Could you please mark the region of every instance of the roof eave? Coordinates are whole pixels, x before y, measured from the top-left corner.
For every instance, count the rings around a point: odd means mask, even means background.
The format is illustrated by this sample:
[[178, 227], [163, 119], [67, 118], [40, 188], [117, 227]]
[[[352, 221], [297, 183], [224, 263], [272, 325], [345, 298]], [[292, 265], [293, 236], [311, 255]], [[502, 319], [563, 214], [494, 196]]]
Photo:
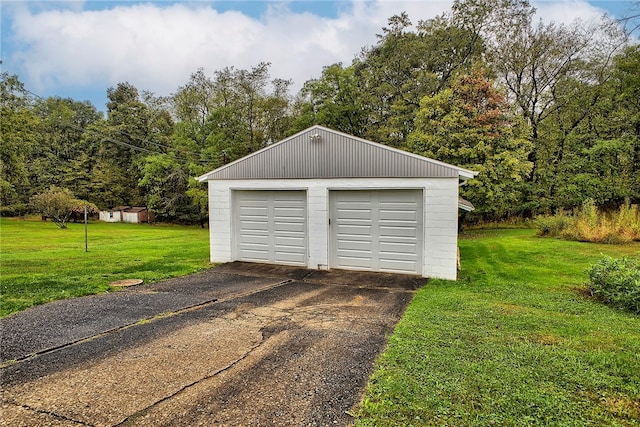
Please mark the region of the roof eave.
[[471, 202], [467, 200], [460, 197], [458, 199], [458, 208], [468, 212], [475, 210], [475, 208]]
[[467, 181], [466, 180], [475, 178], [478, 174], [479, 172], [469, 170], [461, 168], [458, 168], [459, 174], [460, 179]]

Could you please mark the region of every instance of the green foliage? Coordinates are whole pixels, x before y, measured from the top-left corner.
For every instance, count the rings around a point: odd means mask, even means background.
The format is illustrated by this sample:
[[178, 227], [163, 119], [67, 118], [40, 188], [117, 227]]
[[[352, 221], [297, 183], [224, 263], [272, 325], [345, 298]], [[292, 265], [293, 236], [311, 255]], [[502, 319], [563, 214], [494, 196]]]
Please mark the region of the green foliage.
[[88, 144], [84, 137], [85, 129], [100, 121], [102, 117], [90, 103], [52, 97], [42, 100], [37, 100], [34, 106], [33, 111], [39, 119], [37, 129], [37, 142], [29, 154], [29, 189], [32, 194], [43, 192], [53, 185], [70, 189], [75, 194], [79, 197], [87, 199], [91, 194], [89, 186], [90, 178], [91, 160], [90, 156], [95, 155], [95, 148]]
[[462, 76], [454, 81], [451, 87], [421, 101], [421, 108], [416, 117], [416, 130], [410, 135], [407, 149], [413, 152], [480, 172], [478, 176], [461, 189], [461, 195], [471, 201], [476, 207], [475, 215], [485, 219], [494, 220], [519, 213], [520, 206], [523, 200], [523, 182], [531, 170], [531, 164], [527, 159], [531, 146], [526, 137], [526, 129], [520, 120], [509, 115], [505, 95], [497, 91], [482, 69], [477, 68], [469, 75]]
[[64, 233], [50, 227], [43, 227], [40, 220], [19, 220], [2, 218], [0, 225], [2, 229], [0, 273], [2, 277], [0, 285], [0, 316], [6, 316], [34, 305], [67, 298], [110, 291], [109, 283], [122, 279], [139, 278], [149, 283], [167, 278], [194, 273], [208, 268], [208, 230], [195, 227], [92, 222], [88, 226], [89, 252], [85, 252], [84, 241], [84, 225], [70, 223]]
[[552, 216], [543, 216], [536, 218], [535, 224], [538, 230], [538, 236], [553, 237], [559, 236], [573, 225], [574, 222], [572, 217], [568, 215], [563, 211], [560, 212]]
[[589, 286], [591, 293], [597, 298], [603, 302], [610, 305], [627, 309], [637, 314], [640, 314], [640, 258], [631, 258], [627, 257], [619, 259], [615, 259], [609, 256], [605, 256], [593, 265], [588, 271], [590, 281]]
[[143, 175], [139, 183], [140, 186], [147, 195], [147, 204], [148, 208], [157, 214], [160, 219], [173, 219], [184, 220], [184, 217], [188, 217], [188, 210], [191, 206], [187, 193], [189, 182], [189, 177], [183, 170], [181, 166], [176, 160], [174, 156], [161, 154], [161, 155], [148, 156], [143, 167]]
[[71, 218], [76, 222], [84, 219], [84, 214], [86, 209], [87, 217], [89, 219], [94, 218], [98, 218], [100, 210], [96, 205], [85, 200], [75, 199], [71, 213]]
[[17, 76], [12, 76], [5, 72], [0, 75], [0, 206], [9, 210], [7, 211], [19, 210], [19, 206], [23, 205], [28, 201], [20, 196], [29, 185], [28, 155], [34, 146], [37, 138], [36, 129], [38, 125], [38, 117], [32, 112], [32, 107], [22, 83], [18, 80]]
[[350, 65], [335, 64], [325, 67], [320, 77], [306, 82], [297, 99], [290, 97], [291, 80], [270, 77], [270, 64], [264, 61], [248, 69], [224, 68], [208, 75], [200, 68], [171, 97], [158, 97], [124, 82], [107, 89], [108, 103], [105, 118], [90, 103], [58, 98], [34, 99], [15, 75], [1, 74], [0, 214], [20, 214], [32, 196], [54, 186], [69, 188], [76, 195], [103, 208], [125, 205], [150, 206], [165, 221], [203, 222], [203, 189], [188, 183], [189, 179], [242, 157], [315, 123], [478, 171], [480, 175], [460, 190], [478, 208], [472, 216], [477, 221], [498, 221], [513, 215], [528, 217], [580, 207], [585, 200], [593, 199], [597, 207], [611, 212], [625, 203], [640, 204], [640, 97], [638, 93], [640, 69], [640, 46], [625, 39], [616, 22], [537, 23], [534, 9], [527, 0], [455, 0], [449, 12], [414, 24], [405, 12], [390, 17], [374, 45], [364, 47]]
[[69, 189], [52, 186], [48, 191], [34, 195], [31, 199], [31, 205], [33, 210], [41, 215], [45, 218], [49, 218], [62, 229], [67, 228], [66, 223], [70, 218], [74, 208], [78, 203]]
[[99, 210], [96, 205], [87, 201], [74, 198], [73, 194], [69, 189], [52, 186], [49, 190], [43, 192], [36, 195], [32, 196], [30, 204], [31, 210], [40, 214], [43, 219], [50, 219], [62, 229], [67, 228], [67, 222], [71, 219], [78, 220], [84, 217], [85, 206], [86, 208], [88, 217], [94, 217], [99, 214]]
[[358, 86], [358, 103], [351, 107], [363, 109], [366, 120], [362, 134], [368, 139], [396, 147], [403, 147], [414, 128], [414, 118], [420, 106], [420, 100], [426, 96], [434, 95], [449, 85], [453, 78], [469, 70], [474, 62], [480, 58], [482, 46], [472, 32], [454, 25], [448, 18], [442, 17], [427, 21], [421, 21], [416, 25], [417, 31], [411, 31], [412, 22], [406, 13], [390, 17], [376, 45], [364, 49], [352, 65]]
[[362, 137], [366, 126], [366, 115], [362, 103], [357, 79], [353, 67], [344, 68], [342, 64], [338, 63], [324, 68], [320, 78], [306, 82], [302, 90], [302, 94], [307, 100], [292, 132], [303, 130], [312, 125], [318, 124], [352, 135]]
[[622, 246], [596, 245], [535, 237], [532, 230], [480, 229], [463, 233], [460, 246], [462, 264], [461, 279], [455, 282], [432, 279], [418, 291], [395, 330], [371, 377], [356, 420], [355, 426], [531, 426], [550, 425], [567, 426], [638, 425], [640, 421], [640, 359], [640, 317], [604, 306], [584, 297], [587, 267], [598, 259], [598, 252], [618, 257], [639, 253], [640, 243]]

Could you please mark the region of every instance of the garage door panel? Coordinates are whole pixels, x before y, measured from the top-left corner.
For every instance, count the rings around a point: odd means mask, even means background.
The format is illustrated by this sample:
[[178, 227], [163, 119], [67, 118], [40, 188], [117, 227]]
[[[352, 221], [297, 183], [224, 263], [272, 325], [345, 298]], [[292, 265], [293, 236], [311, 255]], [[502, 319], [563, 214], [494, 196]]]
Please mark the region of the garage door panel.
[[367, 238], [371, 235], [372, 227], [368, 226], [342, 225], [344, 226], [338, 226], [338, 235], [345, 238], [355, 237], [360, 236], [364, 236]]
[[306, 236], [306, 224], [301, 222], [297, 223], [276, 222], [274, 225], [274, 229], [275, 231], [284, 235], [295, 235]]
[[365, 251], [369, 253], [371, 252], [371, 240], [340, 240], [338, 244], [337, 250], [342, 251]]
[[297, 265], [306, 265], [307, 240], [306, 225], [306, 191], [248, 191], [240, 190], [234, 192], [234, 201], [237, 214], [234, 234], [236, 259], [247, 261], [290, 264]]
[[277, 236], [275, 239], [276, 247], [291, 247], [299, 250], [304, 247], [305, 240], [304, 237], [282, 236]]
[[422, 274], [422, 237], [423, 231], [422, 208], [423, 190], [346, 190], [330, 192], [330, 203], [332, 224], [331, 233], [331, 267], [347, 268]]
[[248, 232], [254, 231], [267, 233], [267, 221], [256, 221], [252, 219], [247, 219], [241, 216], [242, 222], [241, 230]]
[[262, 218], [266, 216], [268, 212], [266, 208], [267, 207], [253, 206], [245, 206], [241, 208], [240, 215], [243, 217], [249, 217]]
[[381, 242], [379, 246], [381, 254], [386, 253], [394, 253], [399, 255], [403, 257], [409, 254], [415, 254], [418, 248], [416, 243], [411, 243], [389, 242]]
[[379, 232], [381, 237], [390, 237], [388, 238], [400, 237], [415, 238], [417, 229], [414, 227], [392, 226], [379, 226]]
[[262, 235], [250, 235], [246, 234], [242, 236], [241, 242], [246, 245], [252, 245], [268, 247], [269, 243], [269, 239], [268, 236]]
[[274, 262], [278, 263], [287, 264], [303, 265], [306, 261], [305, 255], [299, 253], [291, 252], [286, 252], [276, 251], [275, 253]]
[[276, 218], [280, 218], [284, 219], [286, 218], [294, 220], [302, 220], [304, 215], [305, 210], [304, 207], [288, 207], [285, 206], [281, 207], [274, 207], [274, 212], [273, 216]]
[[268, 257], [268, 250], [260, 251], [253, 249], [249, 250], [246, 250], [243, 252], [244, 260], [248, 260], [261, 261]]
[[381, 252], [377, 254], [381, 262], [384, 260], [389, 262], [394, 261], [398, 261], [402, 263], [415, 263], [415, 258], [407, 256], [408, 254], [389, 252]]
[[412, 272], [416, 271], [419, 267], [417, 262], [413, 261], [395, 260], [390, 260], [380, 259], [380, 271], [398, 272], [403, 273]]
[[335, 265], [336, 268], [359, 269], [371, 270], [372, 266], [370, 257], [357, 257], [343, 254], [339, 256], [340, 263], [337, 265]]
[[365, 220], [370, 218], [371, 214], [371, 209], [358, 209], [346, 208], [340, 210], [338, 219], [346, 220], [350, 219], [359, 220]]
[[417, 214], [415, 206], [412, 210], [379, 210], [379, 219], [382, 221], [402, 221], [413, 222], [417, 221]]

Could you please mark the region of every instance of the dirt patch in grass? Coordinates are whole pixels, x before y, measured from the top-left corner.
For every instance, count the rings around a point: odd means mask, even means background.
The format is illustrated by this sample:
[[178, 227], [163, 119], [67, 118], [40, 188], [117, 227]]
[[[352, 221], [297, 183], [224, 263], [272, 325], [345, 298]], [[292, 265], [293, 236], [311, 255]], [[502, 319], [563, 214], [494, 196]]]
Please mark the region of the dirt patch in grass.
[[544, 345], [556, 345], [562, 343], [563, 339], [560, 337], [556, 335], [550, 334], [537, 334], [533, 337], [533, 341], [539, 344]]
[[495, 306], [499, 313], [505, 315], [519, 315], [524, 313], [528, 311], [527, 308], [520, 305], [513, 304], [501, 302], [497, 302], [494, 306]]
[[613, 396], [605, 399], [604, 404], [608, 411], [618, 416], [636, 420], [640, 419], [640, 400], [632, 400], [627, 397], [623, 396]]

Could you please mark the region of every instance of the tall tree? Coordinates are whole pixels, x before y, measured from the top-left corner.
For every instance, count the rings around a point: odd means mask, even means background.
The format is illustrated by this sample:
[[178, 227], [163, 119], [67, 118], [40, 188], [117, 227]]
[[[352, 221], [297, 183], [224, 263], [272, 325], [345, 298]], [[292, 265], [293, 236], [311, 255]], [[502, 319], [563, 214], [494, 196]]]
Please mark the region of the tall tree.
[[31, 101], [27, 92], [17, 76], [4, 72], [0, 76], [0, 205], [5, 213], [22, 213], [30, 195], [28, 190], [29, 178], [27, 159], [37, 140], [38, 117], [33, 113]]
[[320, 78], [307, 81], [302, 90], [303, 101], [300, 105], [301, 111], [293, 131], [300, 131], [314, 124], [318, 124], [353, 135], [363, 137], [366, 129], [367, 118], [364, 109], [358, 84], [353, 66], [345, 68], [339, 63], [324, 68]]
[[141, 93], [130, 83], [120, 83], [116, 87], [108, 88], [107, 118], [103, 126], [93, 130], [92, 135], [98, 148], [92, 186], [93, 196], [101, 207], [112, 207], [119, 204], [136, 205], [146, 205], [146, 195], [140, 191], [139, 181], [142, 179], [145, 160], [147, 156], [170, 151], [174, 124], [163, 99], [155, 98], [152, 93], [145, 92]]
[[606, 83], [611, 77], [611, 60], [624, 44], [625, 36], [612, 21], [605, 20], [598, 22], [575, 22], [569, 25], [533, 21], [533, 8], [522, 4], [523, 12], [512, 23], [496, 26], [491, 37], [485, 37], [492, 44], [488, 58], [497, 74], [500, 83], [504, 84], [512, 101], [531, 128], [531, 139], [535, 147], [529, 155], [534, 167], [529, 178], [531, 191], [530, 198], [540, 200], [540, 204], [532, 207], [533, 212], [555, 208], [553, 178], [558, 176], [557, 167], [563, 164], [567, 140], [597, 104]]
[[139, 183], [147, 196], [147, 206], [161, 219], [188, 221], [191, 213], [191, 201], [186, 193], [189, 187], [189, 177], [184, 171], [180, 164], [173, 155], [160, 154], [147, 157], [144, 162], [142, 178]]
[[455, 26], [449, 18], [443, 16], [427, 21], [421, 21], [414, 27], [406, 12], [391, 17], [375, 45], [365, 48], [349, 67], [336, 64], [325, 68], [320, 78], [307, 82], [302, 92], [304, 100], [299, 106], [301, 113], [297, 129], [312, 123], [323, 124], [359, 136], [397, 147], [403, 146], [414, 127], [414, 119], [422, 97], [434, 94], [448, 86], [452, 78], [469, 70], [472, 64], [481, 57], [482, 44], [474, 34], [466, 29]]
[[527, 140], [527, 127], [516, 117], [510, 115], [505, 95], [496, 89], [492, 81], [481, 68], [477, 68], [470, 74], [456, 78], [451, 87], [431, 96], [423, 98], [420, 110], [416, 118], [416, 128], [409, 138], [408, 148], [415, 153], [471, 169], [479, 172], [477, 179], [471, 180], [461, 191], [462, 195], [472, 201], [477, 208], [475, 214], [487, 219], [496, 219], [519, 213], [523, 202], [523, 181], [530, 171], [531, 165], [527, 158], [531, 145]]
[[[30, 171], [31, 193], [41, 193], [52, 185], [68, 188], [74, 193], [85, 199], [89, 197], [87, 185], [80, 189], [84, 182], [75, 174], [83, 171], [76, 169], [78, 159], [84, 158], [86, 163], [93, 154], [94, 147], [87, 145], [83, 135], [88, 127], [102, 119], [102, 115], [88, 102], [77, 102], [70, 99], [53, 97], [39, 100], [35, 103], [33, 111], [39, 117], [38, 136], [38, 141], [30, 155]], [[90, 165], [84, 164], [85, 169]]]
[[184, 112], [179, 115], [181, 122], [177, 124], [175, 140], [192, 151], [201, 151], [202, 159], [214, 168], [226, 161], [232, 161], [250, 153], [282, 138], [291, 126], [289, 89], [292, 81], [277, 78], [272, 80], [269, 73], [270, 63], [261, 63], [248, 70], [229, 67], [213, 72], [213, 78], [206, 77], [201, 69], [192, 75], [188, 84], [182, 87], [174, 96], [175, 110]]
[[[548, 155], [552, 160], [546, 168], [553, 173], [548, 178], [551, 199], [555, 206], [562, 208], [573, 208], [587, 199], [593, 199], [597, 204], [606, 208], [617, 208], [628, 198], [634, 202], [640, 199], [639, 185], [640, 165], [640, 83], [640, 47], [636, 45], [628, 48], [614, 59], [613, 69], [607, 72], [612, 77], [602, 85], [595, 85], [590, 82], [571, 82], [572, 86], [567, 91], [572, 100], [566, 102], [567, 108], [557, 109], [544, 132], [550, 140], [555, 136], [554, 150]], [[566, 84], [559, 87], [558, 92], [563, 93]]]

